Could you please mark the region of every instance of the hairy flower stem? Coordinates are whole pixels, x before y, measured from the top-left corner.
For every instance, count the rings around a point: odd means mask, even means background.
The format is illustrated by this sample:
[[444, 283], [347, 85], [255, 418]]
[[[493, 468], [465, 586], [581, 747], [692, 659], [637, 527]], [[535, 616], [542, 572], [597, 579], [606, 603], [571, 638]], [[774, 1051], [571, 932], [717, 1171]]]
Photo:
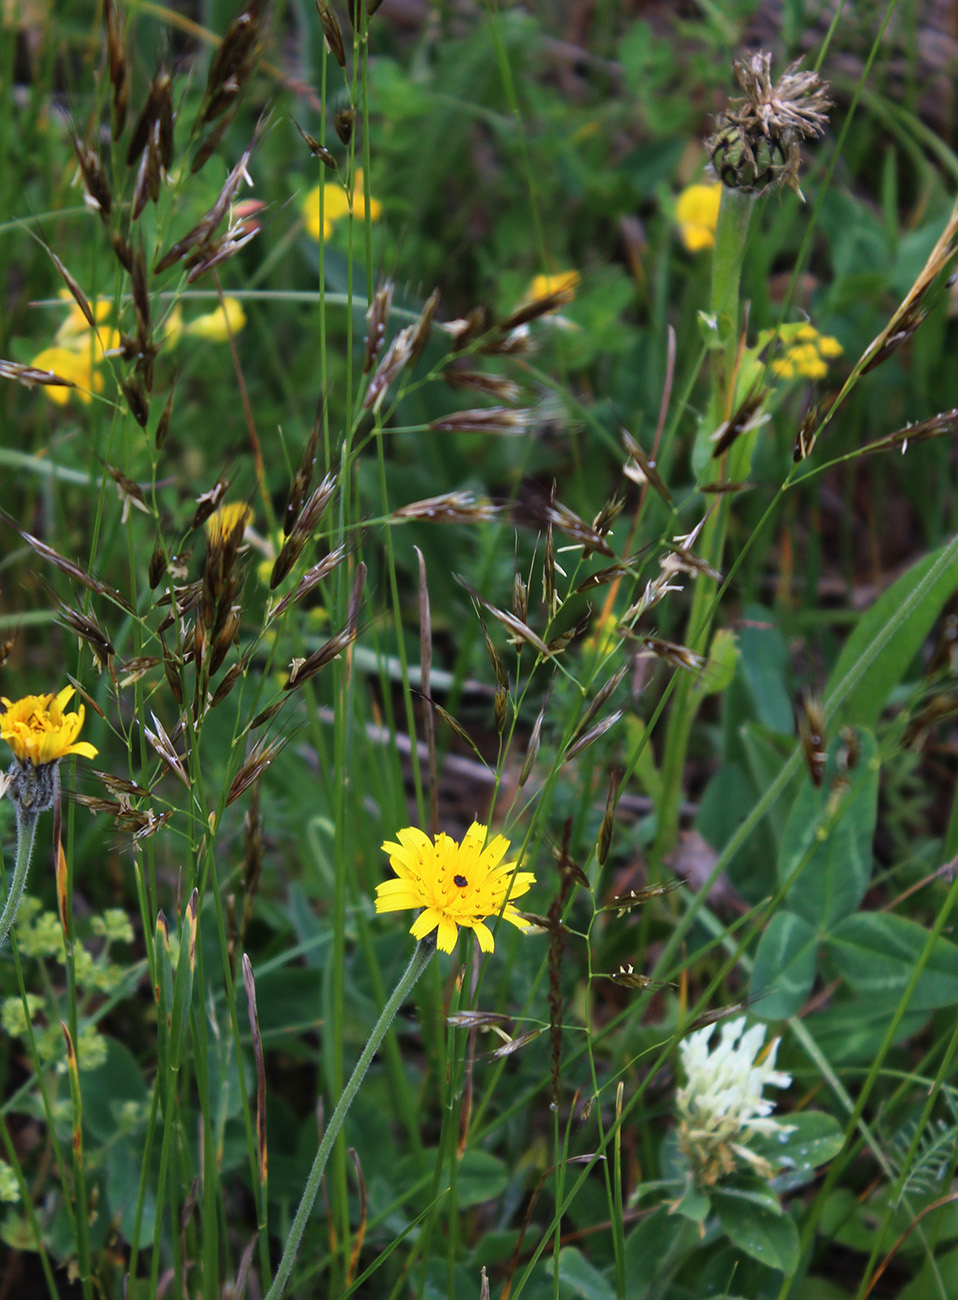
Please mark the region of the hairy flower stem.
[[[718, 345], [712, 355], [712, 390], [705, 426], [711, 433], [730, 415], [735, 397], [736, 363], [739, 343], [740, 279], [755, 195], [723, 186], [714, 246], [710, 310], [715, 319]], [[666, 735], [662, 769], [662, 799], [659, 806], [653, 861], [660, 863], [676, 844], [686, 755], [693, 721], [703, 696], [693, 675], [680, 671]], [[696, 579], [684, 644], [697, 653], [705, 654], [716, 588], [716, 581], [702, 574]], [[700, 555], [715, 569], [721, 572], [730, 498], [721, 496], [704, 524]], [[740, 438], [728, 454], [725, 477], [732, 482], [745, 473], [750, 452], [748, 440]]]
[[292, 1269], [305, 1228], [321, 1184], [327, 1160], [346, 1116], [357, 1094], [366, 1073], [398, 1011], [423, 973], [435, 949], [435, 937], [428, 937], [418, 943], [409, 964], [378, 1019], [336, 1106], [324, 1133], [310, 1171], [298, 1209], [290, 1230], [276, 1274], [265, 1300], [278, 1300], [283, 1294]]
[[32, 855], [38, 814], [38, 810], [23, 807], [20, 802], [16, 802], [17, 830], [17, 846], [14, 873], [0, 919], [0, 947], [5, 940], [17, 915]]

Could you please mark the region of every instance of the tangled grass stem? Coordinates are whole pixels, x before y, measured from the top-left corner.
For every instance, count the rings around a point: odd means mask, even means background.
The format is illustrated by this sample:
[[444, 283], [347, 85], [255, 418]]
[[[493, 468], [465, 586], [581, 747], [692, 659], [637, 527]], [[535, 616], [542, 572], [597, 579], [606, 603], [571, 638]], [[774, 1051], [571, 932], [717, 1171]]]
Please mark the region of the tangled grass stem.
[[265, 1300], [279, 1300], [283, 1294], [298, 1252], [303, 1233], [321, 1184], [326, 1164], [344, 1120], [356, 1096], [367, 1071], [397, 1013], [424, 971], [436, 947], [434, 935], [418, 942], [408, 966], [382, 1011], [333, 1112], [313, 1162], [296, 1215], [293, 1221], [276, 1275]]

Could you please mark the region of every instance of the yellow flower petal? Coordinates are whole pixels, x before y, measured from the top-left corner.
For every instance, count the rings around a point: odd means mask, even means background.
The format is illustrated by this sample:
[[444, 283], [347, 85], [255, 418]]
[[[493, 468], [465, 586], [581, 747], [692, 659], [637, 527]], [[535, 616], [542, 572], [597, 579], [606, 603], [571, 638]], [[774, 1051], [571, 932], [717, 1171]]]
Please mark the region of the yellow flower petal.
[[[302, 203], [303, 220], [308, 234], [315, 240], [327, 239], [332, 235], [335, 223], [350, 213], [350, 204], [345, 188], [340, 181], [334, 180], [315, 187], [308, 192]], [[357, 208], [364, 207], [368, 209], [370, 220], [374, 222], [381, 219], [383, 208], [379, 200], [365, 195], [363, 187], [363, 172], [358, 168], [354, 182], [354, 203]], [[320, 191], [321, 187], [323, 202], [322, 225], [320, 221]], [[363, 220], [365, 215], [357, 211], [357, 219]]]
[[221, 305], [213, 312], [199, 316], [183, 328], [185, 334], [217, 342], [223, 342], [239, 333], [245, 326], [247, 319], [242, 305], [236, 298], [226, 297]]
[[89, 404], [92, 399], [91, 394], [103, 390], [103, 378], [92, 369], [89, 346], [83, 354], [57, 345], [43, 350], [34, 357], [30, 364], [37, 369], [50, 372], [57, 376], [74, 384], [76, 388], [44, 386], [43, 390], [47, 397], [57, 405], [66, 405], [73, 391], [83, 404]]
[[714, 246], [714, 235], [717, 223], [722, 189], [721, 184], [695, 184], [685, 188], [677, 198], [675, 213], [681, 239], [688, 251], [695, 252]]

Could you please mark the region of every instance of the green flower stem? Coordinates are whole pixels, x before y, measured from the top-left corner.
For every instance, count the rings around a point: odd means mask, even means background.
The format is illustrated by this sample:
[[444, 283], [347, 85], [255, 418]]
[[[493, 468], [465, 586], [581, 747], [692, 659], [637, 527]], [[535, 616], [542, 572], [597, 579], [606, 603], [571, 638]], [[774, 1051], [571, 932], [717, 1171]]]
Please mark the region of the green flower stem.
[[3, 910], [0, 916], [0, 947], [5, 940], [17, 915], [33, 851], [38, 813], [36, 809], [27, 809], [18, 800], [15, 805], [17, 820], [17, 846], [14, 873]]
[[408, 965], [375, 1025], [325, 1130], [316, 1155], [273, 1282], [265, 1300], [280, 1300], [291, 1272], [306, 1225], [320, 1187], [327, 1160], [346, 1116], [357, 1094], [366, 1073], [398, 1011], [419, 979], [435, 950], [435, 940], [433, 936], [419, 942]]
[[[729, 415], [739, 338], [740, 280], [754, 198], [752, 194], [723, 186], [715, 237], [710, 310], [715, 319], [718, 342], [712, 362], [712, 391], [706, 419], [708, 431], [714, 431]], [[660, 863], [674, 847], [677, 840], [685, 761], [692, 724], [703, 696], [693, 675], [680, 671], [665, 741], [662, 769], [662, 799], [659, 806], [653, 861]], [[716, 582], [701, 574], [695, 582], [685, 642], [694, 651], [705, 654], [716, 588]], [[728, 498], [720, 498], [703, 527], [700, 555], [721, 572], [729, 508]], [[725, 477], [733, 480], [739, 476], [739, 459], [748, 452], [745, 440], [740, 440], [730, 451]]]

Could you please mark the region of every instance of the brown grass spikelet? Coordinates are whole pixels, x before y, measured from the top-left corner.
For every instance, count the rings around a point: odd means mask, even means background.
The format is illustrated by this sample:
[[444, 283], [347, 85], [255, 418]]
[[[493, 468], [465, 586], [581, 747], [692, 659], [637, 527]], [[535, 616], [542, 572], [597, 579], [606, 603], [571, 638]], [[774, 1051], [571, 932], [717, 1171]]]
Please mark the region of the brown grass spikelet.
[[202, 104], [194, 131], [201, 126], [210, 124], [235, 107], [248, 82], [256, 62], [258, 45], [270, 0], [250, 0], [239, 14], [231, 21], [211, 62]]
[[422, 356], [430, 336], [433, 322], [440, 300], [440, 293], [438, 289], [434, 289], [424, 303], [419, 316], [413, 324], [413, 333], [411, 343], [409, 362], [410, 367], [414, 367]]
[[395, 335], [379, 362], [369, 382], [363, 401], [363, 409], [379, 413], [390, 387], [405, 368], [412, 357], [416, 325], [410, 325], [405, 327]]
[[550, 314], [572, 302], [575, 296], [574, 288], [567, 286], [558, 288], [546, 295], [531, 300], [522, 304], [496, 325], [498, 330], [507, 334], [528, 323], [545, 315]]
[[515, 615], [494, 605], [483, 597], [460, 575], [454, 574], [455, 579], [470, 595], [477, 603], [485, 609], [510, 632], [510, 642], [519, 647], [523, 643], [531, 644], [544, 658], [551, 658], [552, 652], [539, 635], [526, 623]]
[[221, 476], [211, 489], [196, 498], [197, 507], [189, 527], [189, 532], [199, 528], [219, 507], [229, 487], [229, 480]]
[[168, 70], [161, 66], [153, 78], [146, 100], [132, 131], [126, 157], [127, 166], [131, 167], [146, 150], [151, 149], [155, 152], [157, 164], [167, 174], [173, 163], [174, 112], [172, 90], [173, 80]]
[[173, 741], [155, 714], [151, 711], [151, 716], [155, 730], [144, 727], [144, 734], [154, 750], [167, 768], [182, 781], [185, 786], [190, 787], [190, 780], [183, 760], [176, 751]]
[[188, 264], [197, 274], [187, 278], [196, 278], [202, 271], [195, 271], [198, 266], [206, 270], [210, 260], [226, 251], [228, 256], [240, 249], [256, 232], [239, 231], [235, 226], [219, 241], [213, 240], [213, 235], [227, 215], [242, 184], [249, 181], [249, 163], [266, 124], [261, 121], [256, 128], [253, 139], [227, 177], [216, 200], [196, 225], [184, 236], [173, 244], [164, 256], [154, 265], [154, 274], [160, 274], [181, 260], [188, 259]]
[[547, 693], [533, 726], [527, 746], [525, 755], [518, 779], [518, 788], [521, 789], [526, 783], [533, 770], [540, 746], [542, 728], [549, 699], [549, 693]]
[[363, 373], [368, 374], [381, 351], [392, 306], [394, 291], [394, 282], [388, 281], [374, 292], [373, 299], [366, 311], [367, 330], [364, 359]]
[[521, 394], [521, 389], [515, 381], [502, 375], [470, 370], [453, 368], [443, 371], [443, 378], [451, 387], [476, 391], [501, 403], [513, 404], [519, 401]]
[[621, 775], [620, 769], [613, 769], [610, 774], [605, 811], [598, 835], [596, 853], [600, 866], [605, 866], [611, 846]]
[[301, 661], [295, 661], [283, 689], [287, 691], [298, 687], [345, 651], [355, 639], [358, 632], [358, 623], [359, 611], [366, 578], [366, 566], [361, 562], [357, 567], [349, 603], [346, 626], [341, 631], [330, 638], [315, 652]]
[[274, 590], [291, 571], [313, 533], [335, 493], [338, 481], [335, 474], [327, 474], [306, 501], [290, 531], [274, 563], [269, 582], [269, 590]]
[[0, 359], [0, 377], [11, 379], [29, 389], [38, 386], [43, 386], [73, 388], [77, 387], [74, 381], [58, 375], [52, 370], [42, 370], [27, 364]]
[[230, 805], [258, 780], [288, 743], [288, 737], [280, 737], [271, 741], [264, 739], [256, 742], [234, 777], [227, 795], [226, 806]]
[[317, 158], [328, 168], [332, 171], [338, 171], [338, 161], [328, 148], [304, 129], [294, 118], [290, 118], [293, 124], [306, 144], [311, 155]]
[[316, 419], [296, 470], [291, 481], [283, 521], [284, 536], [288, 536], [299, 518], [305, 498], [310, 486], [317, 452], [322, 414], [322, 399], [317, 410]]
[[673, 502], [670, 490], [652, 460], [628, 430], [620, 428], [620, 436], [628, 458], [622, 474], [640, 486], [648, 483], [671, 509]]
[[621, 720], [625, 710], [619, 709], [577, 736], [568, 747], [563, 756], [563, 762], [569, 762], [611, 729]]
[[72, 141], [83, 181], [87, 206], [99, 214], [104, 224], [108, 224], [113, 206], [112, 194], [99, 153], [94, 147], [86, 142], [74, 131], [72, 135]]
[[125, 18], [115, 0], [104, 0], [104, 18], [109, 75], [112, 88], [112, 139], [117, 141], [124, 129], [128, 107], [130, 91], [130, 73], [126, 45], [126, 29]]
[[92, 613], [85, 614], [66, 605], [62, 602], [58, 602], [59, 617], [63, 624], [68, 627], [82, 640], [89, 644], [99, 667], [105, 667], [111, 657], [115, 656], [115, 650], [109, 639], [99, 626]]
[[427, 427], [434, 432], [469, 432], [508, 436], [522, 436], [531, 429], [533, 412], [525, 408], [515, 409], [498, 406], [458, 411], [431, 421]]
[[135, 374], [131, 377], [121, 378], [119, 384], [131, 414], [136, 422], [142, 428], [146, 429], [149, 419], [149, 399], [144, 385], [140, 377]]
[[503, 507], [486, 500], [478, 500], [471, 491], [456, 491], [410, 503], [393, 511], [393, 519], [422, 519], [440, 523], [467, 523], [486, 522], [496, 518], [503, 512]]
[[305, 571], [296, 588], [281, 599], [277, 604], [268, 611], [266, 621], [268, 623], [279, 617], [289, 607], [300, 600], [319, 583], [331, 574], [346, 557], [347, 549], [344, 543]]
[[346, 64], [346, 57], [343, 36], [338, 19], [334, 11], [322, 0], [314, 0], [327, 47], [341, 68], [345, 70]]
[[617, 917], [621, 918], [634, 908], [642, 905], [652, 899], [672, 892], [683, 887], [685, 882], [681, 880], [670, 880], [658, 884], [646, 886], [639, 889], [631, 889], [625, 894], [613, 897], [603, 905], [603, 910], [616, 912]]

